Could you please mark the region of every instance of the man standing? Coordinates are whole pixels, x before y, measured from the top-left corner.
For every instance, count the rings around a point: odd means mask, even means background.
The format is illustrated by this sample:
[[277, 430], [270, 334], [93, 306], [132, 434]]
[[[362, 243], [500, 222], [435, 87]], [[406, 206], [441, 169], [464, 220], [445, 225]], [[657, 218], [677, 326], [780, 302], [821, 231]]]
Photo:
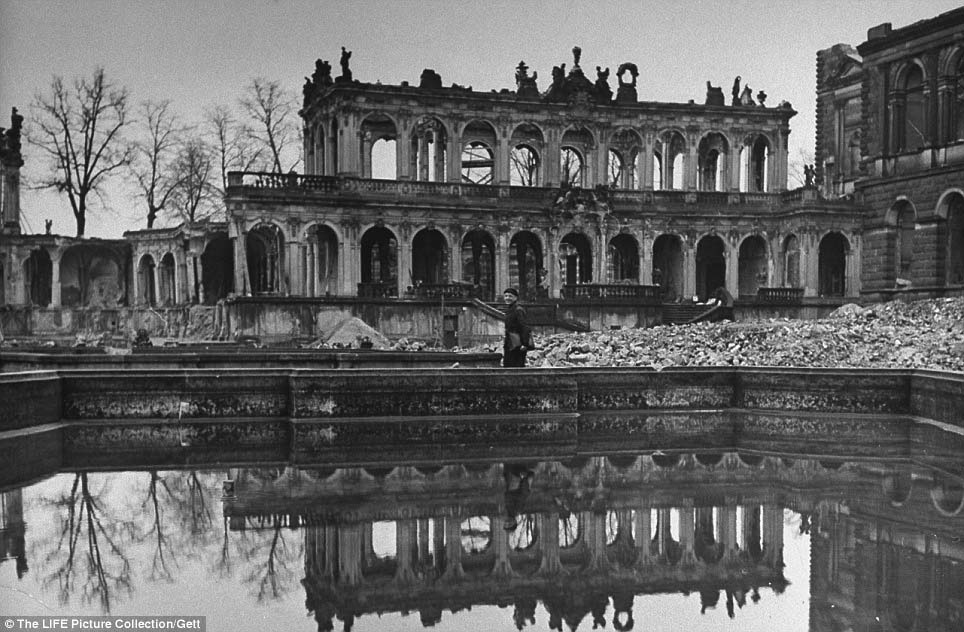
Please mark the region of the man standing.
[[514, 288], [507, 288], [503, 294], [503, 298], [508, 307], [505, 318], [505, 332], [503, 362], [503, 367], [525, 367], [527, 347], [530, 343], [531, 337], [530, 329], [526, 321], [526, 313], [524, 309], [518, 302], [518, 291]]

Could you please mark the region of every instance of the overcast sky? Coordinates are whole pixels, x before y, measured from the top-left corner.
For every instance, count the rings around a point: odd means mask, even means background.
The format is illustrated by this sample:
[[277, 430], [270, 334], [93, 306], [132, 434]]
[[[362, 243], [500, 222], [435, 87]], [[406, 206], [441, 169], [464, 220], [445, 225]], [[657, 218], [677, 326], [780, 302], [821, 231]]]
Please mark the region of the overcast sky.
[[[539, 74], [539, 89], [546, 90], [553, 65], [572, 64], [572, 46], [581, 46], [583, 68], [611, 67], [611, 86], [619, 63], [630, 61], [639, 65], [639, 99], [673, 102], [703, 101], [707, 79], [727, 94], [737, 74], [755, 91], [766, 90], [770, 105], [789, 100], [799, 114], [791, 120], [791, 157], [814, 150], [815, 51], [841, 42], [857, 45], [865, 41], [867, 28], [889, 21], [897, 28], [958, 7], [961, 0], [760, 0], [583, 2], [412, 0], [165, 0], [0, 0], [0, 126], [8, 127], [10, 107], [18, 107], [29, 125], [34, 94], [47, 91], [54, 74], [71, 81], [103, 65], [110, 80], [129, 88], [134, 101], [169, 98], [185, 119], [197, 119], [204, 107], [217, 103], [234, 106], [245, 84], [258, 75], [277, 81], [298, 94], [317, 57], [330, 60], [337, 76], [340, 46], [353, 50], [351, 65], [355, 79], [365, 82], [416, 83], [423, 67], [439, 71], [445, 86], [454, 82], [480, 90], [514, 88], [514, 68], [521, 59]], [[54, 219], [54, 233], [74, 234], [74, 224], [67, 200], [24, 190], [22, 204], [28, 227], [40, 233], [45, 218]], [[98, 210], [87, 219], [89, 236], [118, 237], [123, 230], [145, 227], [144, 210], [117, 193], [109, 200], [120, 218]], [[43, 167], [32, 148], [27, 147], [24, 174], [29, 181]]]

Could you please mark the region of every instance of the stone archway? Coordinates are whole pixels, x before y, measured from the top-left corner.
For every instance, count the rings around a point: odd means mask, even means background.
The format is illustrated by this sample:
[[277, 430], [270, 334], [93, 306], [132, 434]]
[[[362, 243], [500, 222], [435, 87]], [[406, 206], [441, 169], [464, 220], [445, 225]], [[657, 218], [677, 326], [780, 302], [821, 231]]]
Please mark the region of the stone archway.
[[462, 282], [473, 285], [473, 295], [484, 300], [493, 301], [495, 296], [495, 243], [492, 235], [482, 229], [475, 229], [466, 234], [463, 240], [461, 249], [462, 265]]
[[448, 257], [449, 251], [447, 241], [441, 232], [433, 228], [426, 228], [418, 232], [414, 237], [412, 243], [412, 282], [416, 287], [423, 284], [436, 285], [448, 283], [449, 271]]
[[30, 253], [29, 257], [24, 261], [24, 278], [27, 291], [28, 304], [46, 308], [51, 303], [52, 289], [52, 261], [46, 249], [38, 248]]
[[398, 296], [398, 256], [397, 239], [390, 229], [382, 226], [374, 226], [366, 231], [363, 235], [360, 242], [361, 258], [361, 281], [359, 289], [359, 295], [373, 297]]
[[517, 288], [523, 300], [536, 298], [540, 285], [545, 275], [542, 246], [540, 240], [534, 233], [527, 231], [520, 231], [513, 236], [510, 242], [509, 278], [511, 285]]
[[768, 276], [767, 242], [760, 235], [752, 235], [744, 240], [740, 245], [738, 263], [738, 295], [743, 296], [755, 296], [759, 288], [766, 285]]
[[840, 232], [830, 232], [821, 239], [819, 247], [818, 264], [819, 296], [845, 296], [847, 288], [846, 269], [846, 262], [850, 247], [847, 239]]
[[559, 255], [560, 274], [564, 286], [591, 283], [593, 265], [591, 244], [586, 234], [573, 232], [564, 236], [560, 242]]
[[285, 242], [284, 235], [280, 228], [273, 224], [262, 224], [248, 231], [246, 238], [247, 261], [252, 294], [277, 294], [284, 292], [284, 248]]
[[211, 305], [224, 298], [234, 291], [234, 255], [232, 242], [224, 233], [211, 239], [206, 246], [201, 256], [203, 296], [201, 297], [204, 304]]
[[155, 271], [156, 265], [153, 257], [149, 254], [145, 254], [140, 259], [137, 270], [139, 294], [137, 298], [137, 302], [148, 306], [154, 306], [157, 302], [157, 292]]
[[697, 245], [696, 256], [696, 287], [697, 295], [701, 301], [706, 301], [720, 287], [726, 287], [726, 249], [723, 239], [716, 235], [707, 235], [701, 239]]
[[657, 237], [653, 244], [653, 259], [652, 282], [661, 288], [661, 300], [671, 302], [682, 298], [684, 289], [683, 253], [682, 240], [678, 235], [664, 234]]
[[639, 249], [635, 238], [631, 235], [623, 233], [615, 236], [610, 240], [607, 266], [608, 278], [609, 282], [622, 282], [639, 283]]

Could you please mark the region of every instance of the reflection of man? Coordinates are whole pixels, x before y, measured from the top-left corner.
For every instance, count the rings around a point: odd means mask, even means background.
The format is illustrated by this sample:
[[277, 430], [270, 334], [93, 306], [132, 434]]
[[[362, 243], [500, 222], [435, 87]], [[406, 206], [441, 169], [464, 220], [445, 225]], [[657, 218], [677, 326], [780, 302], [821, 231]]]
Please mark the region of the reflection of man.
[[517, 517], [521, 514], [526, 500], [529, 494], [531, 486], [531, 478], [535, 473], [524, 464], [513, 464], [505, 463], [502, 468], [505, 481], [505, 496], [506, 518], [504, 529], [508, 531], [516, 530], [518, 524]]
[[508, 307], [505, 317], [505, 332], [503, 362], [503, 367], [525, 367], [527, 345], [530, 341], [530, 330], [526, 322], [526, 313], [523, 307], [518, 304], [519, 292], [514, 288], [508, 288], [504, 291], [503, 298]]

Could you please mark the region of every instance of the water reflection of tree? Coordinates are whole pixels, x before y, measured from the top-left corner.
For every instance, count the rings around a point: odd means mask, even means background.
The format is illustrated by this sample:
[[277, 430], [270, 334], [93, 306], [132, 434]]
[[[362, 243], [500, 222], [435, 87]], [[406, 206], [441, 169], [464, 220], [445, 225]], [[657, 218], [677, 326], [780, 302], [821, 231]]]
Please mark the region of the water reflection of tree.
[[61, 520], [57, 545], [46, 557], [45, 565], [54, 569], [42, 580], [45, 589], [56, 584], [61, 605], [68, 605], [72, 593], [78, 593], [84, 603], [97, 602], [103, 612], [110, 612], [113, 591], [132, 592], [131, 561], [123, 552], [121, 544], [137, 530], [133, 521], [118, 519], [105, 510], [97, 494], [91, 492], [87, 473], [77, 473], [69, 491], [50, 501], [51, 505], [61, 510], [58, 514]]
[[255, 594], [258, 602], [281, 599], [293, 586], [299, 585], [295, 580], [302, 553], [302, 547], [289, 545], [284, 536], [281, 521], [275, 521], [274, 526], [268, 530], [264, 530], [251, 533], [246, 531], [239, 540], [240, 556], [250, 567], [242, 579], [244, 583], [255, 587]]

